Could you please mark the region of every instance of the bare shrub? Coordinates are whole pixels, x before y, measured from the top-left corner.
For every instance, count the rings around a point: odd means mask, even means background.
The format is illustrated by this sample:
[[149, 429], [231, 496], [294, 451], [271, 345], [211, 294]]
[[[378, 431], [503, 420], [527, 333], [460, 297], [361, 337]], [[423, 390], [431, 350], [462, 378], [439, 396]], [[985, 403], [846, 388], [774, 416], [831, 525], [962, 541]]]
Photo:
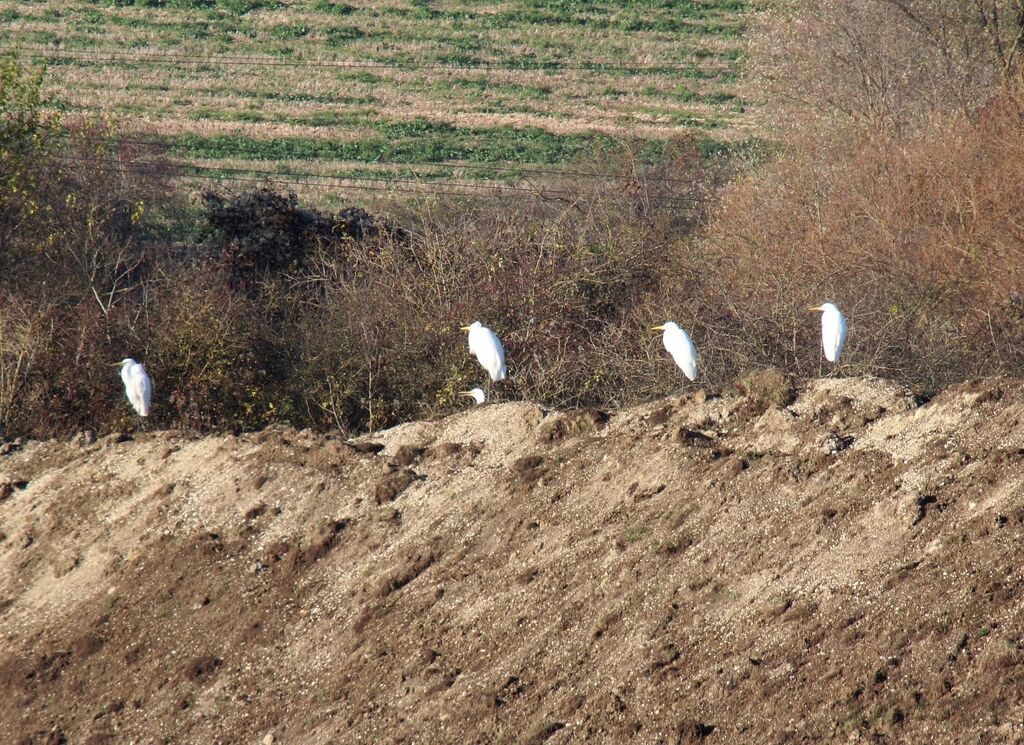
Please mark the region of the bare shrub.
[[152, 286], [149, 294], [142, 338], [147, 366], [155, 382], [164, 409], [154, 412], [161, 420], [180, 426], [199, 429], [257, 429], [275, 421], [288, 418], [291, 412], [282, 393], [285, 370], [284, 350], [266, 313], [257, 301], [242, 293], [231, 291], [226, 276], [215, 272], [191, 272], [183, 270]]
[[1024, 5], [1018, 0], [788, 0], [762, 15], [763, 23], [752, 44], [753, 80], [769, 104], [768, 112], [783, 131], [811, 131], [820, 142], [823, 128], [841, 131], [848, 126], [865, 127], [892, 137], [922, 129], [939, 116], [971, 113], [990, 98], [997, 85], [1017, 79], [1024, 45]]
[[412, 417], [429, 415], [454, 405], [457, 392], [482, 383], [485, 375], [468, 353], [462, 326], [479, 319], [500, 334], [506, 349], [511, 379], [493, 388], [497, 398], [522, 397], [556, 406], [617, 405], [649, 395], [672, 378], [671, 367], [650, 366], [656, 337], [645, 327], [662, 314], [646, 310], [656, 299], [671, 245], [692, 226], [705, 197], [684, 203], [677, 198], [694, 184], [680, 171], [678, 184], [662, 181], [623, 190], [593, 187], [571, 202], [525, 203], [499, 208], [425, 211], [405, 240], [380, 242], [374, 249], [350, 255], [344, 261], [325, 253], [310, 281], [324, 288], [313, 312], [305, 314], [303, 347], [305, 408], [316, 421], [349, 427], [382, 426]]
[[1024, 268], [1020, 226], [1024, 213], [1024, 131], [1020, 127], [1021, 107], [1016, 99], [1005, 95], [972, 120], [958, 115], [912, 139], [864, 135], [844, 146], [829, 146], [830, 158], [821, 159], [817, 150], [793, 148], [754, 179], [740, 181], [727, 192], [710, 228], [706, 246], [714, 272], [705, 284], [709, 305], [718, 309], [709, 335], [731, 365], [775, 365], [802, 376], [821, 372], [816, 323], [802, 309], [832, 299], [846, 312], [852, 329], [844, 357], [850, 371], [883, 374], [930, 388], [976, 374], [1022, 371], [1020, 299]]
[[6, 435], [29, 434], [38, 437], [61, 436], [82, 428], [109, 429], [130, 420], [127, 409], [117, 405], [124, 394], [111, 363], [125, 356], [123, 350], [130, 347], [123, 324], [105, 316], [93, 301], [59, 303], [7, 294], [3, 317], [4, 348], [1, 363], [9, 374], [12, 396], [7, 408], [5, 425]]
[[15, 300], [6, 293], [3, 302], [4, 311], [0, 316], [0, 436], [4, 435], [13, 423], [18, 421], [20, 412], [31, 409], [30, 390], [31, 377], [37, 368], [37, 360], [45, 346], [49, 333], [45, 323], [46, 313], [35, 307], [31, 307]]

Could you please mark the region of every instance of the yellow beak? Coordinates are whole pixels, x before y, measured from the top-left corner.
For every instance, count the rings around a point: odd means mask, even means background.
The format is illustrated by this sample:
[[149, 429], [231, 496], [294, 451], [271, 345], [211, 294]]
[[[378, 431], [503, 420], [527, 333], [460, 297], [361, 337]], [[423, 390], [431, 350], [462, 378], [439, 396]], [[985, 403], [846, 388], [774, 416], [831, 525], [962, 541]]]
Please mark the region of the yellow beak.
[[467, 332], [470, 330], [470, 326], [464, 326], [460, 327], [461, 330]]
[[651, 327], [651, 330], [658, 331], [664, 331], [666, 326], [662, 325], [661, 326], [657, 326]]
[[460, 396], [474, 398], [473, 394], [471, 392], [467, 391], [461, 391], [457, 394]]
[[808, 310], [810, 311], [819, 312], [823, 311], [823, 309], [820, 305], [815, 307], [809, 307]]

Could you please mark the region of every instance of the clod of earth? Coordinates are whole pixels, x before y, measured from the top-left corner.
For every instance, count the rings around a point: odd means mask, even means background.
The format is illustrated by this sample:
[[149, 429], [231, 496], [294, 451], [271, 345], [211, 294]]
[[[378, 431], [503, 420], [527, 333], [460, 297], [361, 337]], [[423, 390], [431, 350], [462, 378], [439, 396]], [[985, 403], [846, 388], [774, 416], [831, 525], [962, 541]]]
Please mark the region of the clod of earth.
[[609, 418], [608, 413], [592, 408], [558, 414], [555, 414], [541, 425], [538, 436], [541, 441], [551, 443], [557, 442], [601, 429], [607, 422]]
[[376, 454], [384, 450], [385, 445], [375, 442], [360, 441], [351, 444], [351, 446], [356, 452], [366, 454]]
[[407, 445], [402, 445], [396, 451], [391, 460], [396, 466], [403, 467], [411, 466], [419, 460], [425, 452], [425, 448]]
[[674, 443], [695, 447], [706, 448], [710, 448], [715, 443], [713, 438], [698, 431], [688, 429], [680, 427], [673, 430], [671, 438]]
[[393, 501], [412, 484], [419, 478], [414, 470], [407, 468], [401, 468], [385, 475], [377, 484], [374, 489], [374, 498], [377, 505]]

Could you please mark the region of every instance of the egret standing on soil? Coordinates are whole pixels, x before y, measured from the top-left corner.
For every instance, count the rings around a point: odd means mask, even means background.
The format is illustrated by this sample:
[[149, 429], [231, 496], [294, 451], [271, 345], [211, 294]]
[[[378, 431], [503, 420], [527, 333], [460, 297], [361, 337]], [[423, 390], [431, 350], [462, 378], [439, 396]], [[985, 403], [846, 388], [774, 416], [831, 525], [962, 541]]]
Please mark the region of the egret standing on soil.
[[500, 340], [489, 328], [476, 321], [469, 326], [461, 327], [461, 330], [468, 332], [468, 344], [470, 353], [474, 355], [484, 369], [488, 372], [491, 381], [498, 382], [507, 378], [504, 349]]
[[687, 332], [671, 321], [667, 321], [664, 325], [652, 327], [654, 331], [663, 331], [663, 342], [664, 346], [689, 381], [694, 381], [698, 378], [697, 359], [697, 353], [694, 345]]
[[124, 384], [127, 397], [131, 405], [140, 418], [149, 416], [152, 394], [152, 386], [151, 381], [143, 365], [130, 358], [126, 358], [115, 365], [120, 366], [120, 375]]
[[846, 320], [835, 304], [831, 303], [826, 303], [822, 305], [809, 308], [810, 311], [822, 312], [822, 344], [825, 357], [830, 363], [837, 363], [839, 359], [846, 339], [848, 328]]
[[473, 399], [477, 405], [483, 404], [486, 400], [485, 392], [480, 388], [476, 387], [468, 391], [463, 391], [459, 392], [460, 396], [468, 397]]

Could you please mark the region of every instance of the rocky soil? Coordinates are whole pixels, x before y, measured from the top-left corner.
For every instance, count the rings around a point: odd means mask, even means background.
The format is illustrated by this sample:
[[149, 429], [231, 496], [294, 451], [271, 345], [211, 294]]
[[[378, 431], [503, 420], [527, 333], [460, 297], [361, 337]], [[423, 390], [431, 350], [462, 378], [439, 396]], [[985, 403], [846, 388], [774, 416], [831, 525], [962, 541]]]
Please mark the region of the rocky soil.
[[281, 428], [248, 435], [200, 438], [169, 432], [0, 445], [0, 742], [31, 743], [636, 743], [1020, 742], [1024, 734], [1024, 381], [992, 379], [960, 385], [925, 403], [882, 379], [826, 379], [792, 393], [769, 379], [717, 397], [701, 391], [617, 412], [550, 412], [528, 403], [485, 404], [437, 421], [411, 423], [357, 441]]

